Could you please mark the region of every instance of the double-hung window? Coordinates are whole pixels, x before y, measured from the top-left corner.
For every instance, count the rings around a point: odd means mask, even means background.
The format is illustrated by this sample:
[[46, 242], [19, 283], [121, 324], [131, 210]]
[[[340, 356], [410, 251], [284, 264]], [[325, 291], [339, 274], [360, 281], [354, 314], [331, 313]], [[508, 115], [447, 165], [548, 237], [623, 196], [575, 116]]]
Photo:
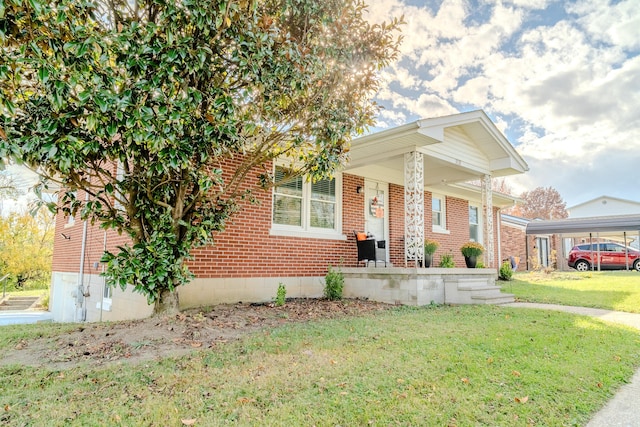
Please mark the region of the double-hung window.
[[432, 197], [432, 227], [433, 231], [438, 231], [442, 232], [446, 231], [446, 226], [445, 197], [433, 194]]
[[480, 242], [479, 211], [478, 207], [470, 205], [469, 208], [469, 233], [471, 241]]
[[302, 177], [295, 177], [288, 181], [283, 181], [285, 174], [284, 168], [276, 167], [275, 174], [275, 182], [282, 182], [274, 188], [273, 215], [273, 223], [282, 225], [302, 227], [303, 189], [303, 181]]
[[311, 182], [302, 177], [297, 177], [286, 180], [286, 168], [276, 165], [275, 172], [275, 180], [277, 184], [274, 188], [273, 194], [272, 233], [281, 234], [288, 232], [298, 233], [303, 232], [321, 234], [336, 234], [341, 232], [339, 224], [339, 208], [338, 179], [334, 178]]

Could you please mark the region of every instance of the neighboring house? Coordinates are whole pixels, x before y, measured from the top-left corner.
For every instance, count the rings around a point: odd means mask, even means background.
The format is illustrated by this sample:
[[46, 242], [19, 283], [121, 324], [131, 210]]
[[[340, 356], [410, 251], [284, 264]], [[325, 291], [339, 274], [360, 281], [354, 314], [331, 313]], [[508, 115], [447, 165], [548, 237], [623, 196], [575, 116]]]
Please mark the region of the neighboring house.
[[[415, 276], [418, 261], [423, 257], [423, 240], [428, 237], [441, 243], [433, 258], [436, 266], [443, 254], [451, 252], [457, 267], [465, 267], [459, 247], [469, 240], [480, 241], [487, 249], [483, 261], [494, 276], [503, 255], [499, 246], [499, 209], [515, 204], [515, 198], [491, 191], [491, 178], [523, 173], [528, 170], [526, 163], [482, 110], [422, 120], [352, 141], [349, 164], [333, 179], [312, 183], [303, 178], [255, 195], [259, 203], [245, 205], [229, 222], [224, 232], [215, 235], [215, 245], [195, 250], [189, 265], [196, 279], [179, 290], [181, 308], [221, 303], [269, 301], [274, 297], [279, 283], [286, 285], [287, 297], [318, 297], [322, 295], [325, 274], [329, 265], [351, 270], [358, 265], [354, 231], [369, 233], [386, 243], [381, 253], [390, 267], [375, 270]], [[152, 310], [141, 295], [106, 287], [99, 274], [103, 268], [99, 261], [104, 248], [112, 248], [125, 242], [125, 238], [79, 221], [58, 216], [55, 237], [50, 308], [56, 321], [124, 319], [149, 316]], [[346, 282], [346, 293], [356, 297], [360, 291]], [[432, 302], [444, 301], [438, 295], [428, 294]], [[272, 165], [277, 176], [281, 167], [276, 163]], [[439, 279], [433, 285], [441, 287], [445, 280]], [[471, 185], [472, 181], [481, 181], [481, 186]]]
[[[573, 219], [578, 218], [590, 218], [609, 217], [614, 219], [620, 217], [631, 215], [640, 215], [640, 202], [603, 195], [594, 199], [579, 204], [568, 208], [569, 218]], [[580, 243], [586, 243], [595, 236], [600, 238], [604, 241], [615, 241], [623, 244], [625, 243], [636, 248], [640, 248], [640, 232], [634, 233], [612, 232], [614, 233], [597, 233], [577, 235], [564, 239], [566, 253], [568, 253], [573, 246]]]
[[612, 197], [603, 195], [599, 197], [579, 204], [566, 209], [570, 218], [600, 217], [605, 216], [630, 215], [635, 215], [640, 214], [640, 202]]
[[501, 248], [504, 260], [513, 257], [517, 260], [517, 270], [535, 270], [549, 267], [556, 268], [557, 261], [556, 257], [557, 251], [557, 237], [552, 234], [548, 234], [526, 235], [527, 227], [533, 220], [506, 214], [501, 214], [501, 225], [500, 230]]

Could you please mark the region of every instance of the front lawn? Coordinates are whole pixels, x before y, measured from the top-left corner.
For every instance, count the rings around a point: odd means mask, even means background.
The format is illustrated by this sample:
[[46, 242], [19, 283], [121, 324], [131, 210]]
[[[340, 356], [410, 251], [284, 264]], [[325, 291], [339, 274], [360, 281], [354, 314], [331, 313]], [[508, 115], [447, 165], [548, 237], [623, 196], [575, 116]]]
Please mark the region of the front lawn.
[[519, 301], [546, 303], [600, 308], [635, 313], [640, 313], [640, 273], [634, 271], [586, 272], [569, 271], [548, 273], [540, 272], [519, 272], [514, 275], [514, 280], [507, 282], [499, 282], [504, 291], [515, 294]]
[[[213, 426], [223, 425], [256, 426], [417, 425], [440, 426], [490, 425], [495, 426], [582, 426], [640, 366], [640, 335], [637, 331], [566, 313], [492, 306], [435, 306], [420, 308], [398, 308], [365, 316], [316, 321], [274, 328], [180, 358], [167, 358], [135, 364], [120, 361], [110, 364], [83, 366], [62, 370], [15, 365], [0, 367], [0, 420], [8, 425], [90, 426], [178, 426], [182, 425]], [[0, 327], [0, 342], [16, 342], [10, 335], [21, 333], [19, 327]], [[41, 335], [49, 335], [54, 325], [39, 325]]]

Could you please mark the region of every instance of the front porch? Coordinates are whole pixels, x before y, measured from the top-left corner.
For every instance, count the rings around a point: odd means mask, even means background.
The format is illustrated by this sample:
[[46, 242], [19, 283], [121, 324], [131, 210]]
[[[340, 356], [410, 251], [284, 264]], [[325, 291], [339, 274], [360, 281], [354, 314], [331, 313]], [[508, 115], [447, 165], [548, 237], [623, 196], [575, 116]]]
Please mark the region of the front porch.
[[350, 298], [365, 298], [376, 301], [394, 304], [417, 306], [427, 305], [431, 303], [444, 304], [501, 304], [514, 302], [514, 295], [501, 292], [500, 286], [496, 286], [497, 272], [492, 269], [394, 267], [384, 268], [369, 267], [341, 268], [345, 278], [344, 296]]

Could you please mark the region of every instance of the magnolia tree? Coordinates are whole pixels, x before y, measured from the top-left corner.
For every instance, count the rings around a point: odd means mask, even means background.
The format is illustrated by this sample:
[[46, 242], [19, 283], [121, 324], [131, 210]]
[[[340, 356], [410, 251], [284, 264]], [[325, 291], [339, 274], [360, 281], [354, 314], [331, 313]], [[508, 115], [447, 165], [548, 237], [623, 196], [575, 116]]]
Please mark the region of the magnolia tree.
[[133, 287], [155, 305], [156, 312], [177, 307], [176, 288], [192, 278], [184, 262], [194, 247], [213, 243], [213, 234], [222, 228], [242, 197], [248, 197], [245, 182], [258, 182], [265, 188], [273, 184], [272, 170], [262, 166], [277, 158], [288, 164], [289, 177], [304, 174], [315, 180], [328, 176], [345, 160], [350, 138], [372, 124], [376, 108], [371, 99], [378, 87], [378, 71], [397, 56], [399, 19], [376, 26], [365, 21], [366, 7], [358, 0], [62, 0], [54, 2], [37, 0], [5, 0], [0, 6], [0, 112], [0, 157], [25, 163], [42, 175], [44, 187], [54, 182], [60, 187], [57, 208], [68, 216], [80, 212], [82, 218], [129, 235], [131, 243], [104, 254], [108, 284]]

